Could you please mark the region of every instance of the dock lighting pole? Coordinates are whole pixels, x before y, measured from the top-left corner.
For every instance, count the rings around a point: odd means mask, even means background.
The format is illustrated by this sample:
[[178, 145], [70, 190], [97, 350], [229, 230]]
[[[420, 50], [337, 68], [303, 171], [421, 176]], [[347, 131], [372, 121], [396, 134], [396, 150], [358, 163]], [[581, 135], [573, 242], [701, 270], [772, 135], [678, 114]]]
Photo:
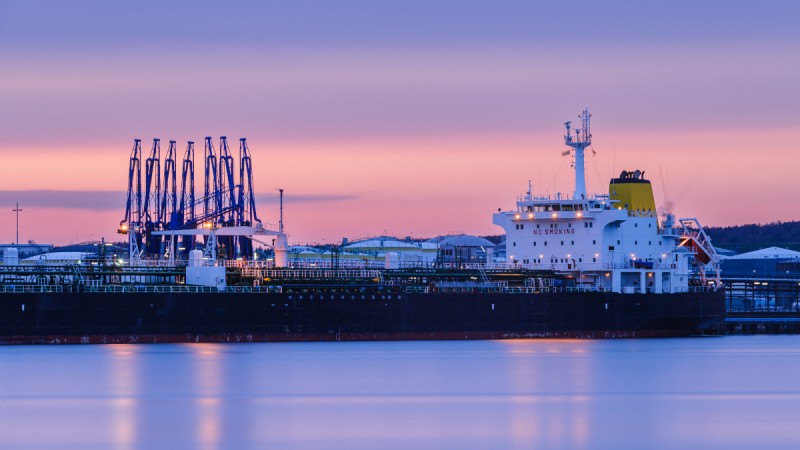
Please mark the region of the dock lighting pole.
[[279, 206], [280, 210], [279, 223], [279, 232], [283, 234], [283, 194], [284, 190], [281, 188], [279, 188]]
[[18, 247], [19, 243], [19, 213], [23, 210], [19, 208], [19, 204], [17, 201], [16, 205], [16, 209], [11, 210], [16, 213], [16, 244]]

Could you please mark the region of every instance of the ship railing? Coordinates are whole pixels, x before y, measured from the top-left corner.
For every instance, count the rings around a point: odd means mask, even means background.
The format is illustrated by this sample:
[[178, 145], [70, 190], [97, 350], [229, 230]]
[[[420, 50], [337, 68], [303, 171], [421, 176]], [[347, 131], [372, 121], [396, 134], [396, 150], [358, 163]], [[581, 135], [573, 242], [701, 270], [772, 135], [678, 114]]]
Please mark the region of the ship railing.
[[128, 263], [127, 266], [132, 267], [180, 267], [188, 265], [188, 260], [180, 259], [171, 260], [167, 259], [141, 259], [133, 263]]
[[560, 201], [600, 201], [609, 200], [609, 194], [591, 193], [579, 198], [577, 198], [573, 195], [566, 194], [544, 195], [518, 194], [516, 198], [517, 202], [541, 202], [543, 201], [557, 203]]
[[[297, 269], [386, 269], [387, 264], [383, 261], [363, 259], [349, 259], [341, 258], [338, 260], [326, 257], [315, 259], [298, 259], [290, 258], [288, 262], [288, 268]], [[401, 269], [422, 269], [433, 268], [436, 266], [433, 262], [419, 261], [403, 261], [397, 262], [396, 268]]]
[[257, 269], [270, 268], [274, 267], [274, 261], [258, 260], [222, 260], [222, 265], [227, 268]]
[[279, 279], [287, 278], [294, 279], [343, 279], [364, 278], [371, 279], [381, 277], [381, 271], [377, 270], [359, 269], [334, 270], [318, 269], [270, 269], [261, 271], [261, 276], [264, 277]]
[[222, 292], [227, 293], [278, 293], [282, 292], [282, 286], [228, 286], [222, 289], [216, 287], [185, 285], [168, 286], [152, 285], [108, 285], [104, 286], [86, 286], [82, 292], [99, 293], [218, 293]]
[[298, 269], [358, 269], [362, 268], [381, 269], [385, 266], [384, 262], [371, 260], [355, 260], [342, 258], [338, 260], [326, 258], [314, 259], [297, 259], [289, 258], [288, 264], [289, 268]]
[[0, 288], [0, 293], [59, 293], [64, 292], [64, 285], [2, 285]]

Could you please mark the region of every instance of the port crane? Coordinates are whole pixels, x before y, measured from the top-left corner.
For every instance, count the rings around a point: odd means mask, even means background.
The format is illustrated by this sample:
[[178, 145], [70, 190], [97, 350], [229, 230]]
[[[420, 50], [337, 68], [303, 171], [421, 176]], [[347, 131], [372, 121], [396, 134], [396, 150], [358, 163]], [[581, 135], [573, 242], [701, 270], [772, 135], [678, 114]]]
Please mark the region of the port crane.
[[[238, 181], [235, 176], [237, 163], [228, 146], [227, 137], [221, 136], [218, 155], [211, 137], [205, 137], [204, 154], [203, 195], [198, 198], [195, 192], [195, 150], [193, 141], [188, 141], [180, 172], [180, 192], [178, 192], [177, 141], [170, 141], [165, 159], [161, 158], [160, 139], [155, 138], [148, 157], [144, 159], [140, 139], [135, 139], [129, 162], [126, 207], [118, 232], [128, 235], [130, 258], [134, 264], [142, 258], [175, 258], [176, 254], [183, 255], [196, 246], [197, 236], [205, 236], [205, 247], [213, 245], [215, 255], [219, 246], [227, 258], [250, 258], [253, 254], [253, 243], [250, 237], [236, 234], [237, 230], [252, 227], [263, 231], [263, 225], [257, 214], [253, 187], [252, 158], [245, 138], [240, 139], [238, 159]], [[174, 239], [178, 230], [185, 230], [178, 243]], [[142, 184], [142, 162], [144, 162], [145, 180]], [[229, 230], [223, 233], [209, 231], [223, 229]], [[169, 236], [169, 242], [165, 241], [164, 236]], [[196, 234], [190, 230], [199, 230]]]

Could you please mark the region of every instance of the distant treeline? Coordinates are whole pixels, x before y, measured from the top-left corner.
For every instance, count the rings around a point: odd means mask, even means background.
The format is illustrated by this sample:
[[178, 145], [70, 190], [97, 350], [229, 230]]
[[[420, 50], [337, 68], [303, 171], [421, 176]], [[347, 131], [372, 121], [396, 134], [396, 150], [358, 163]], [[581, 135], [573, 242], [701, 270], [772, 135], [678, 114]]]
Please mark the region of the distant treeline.
[[[800, 221], [792, 221], [790, 222], [776, 222], [764, 224], [753, 224], [725, 227], [706, 227], [705, 230], [710, 236], [714, 246], [733, 251], [738, 254], [768, 247], [780, 247], [800, 251]], [[496, 244], [502, 241], [503, 235], [481, 236]]]
[[776, 222], [764, 224], [753, 224], [725, 227], [706, 227], [706, 231], [709, 235], [715, 247], [719, 247], [741, 253], [769, 247], [780, 247], [800, 251], [800, 221], [792, 221], [790, 222]]

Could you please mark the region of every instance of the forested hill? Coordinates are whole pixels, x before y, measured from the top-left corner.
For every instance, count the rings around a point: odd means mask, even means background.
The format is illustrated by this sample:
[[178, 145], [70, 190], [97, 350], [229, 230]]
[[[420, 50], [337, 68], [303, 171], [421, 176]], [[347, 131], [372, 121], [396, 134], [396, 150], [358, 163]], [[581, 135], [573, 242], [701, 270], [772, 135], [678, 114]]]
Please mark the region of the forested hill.
[[713, 245], [739, 253], [775, 246], [800, 251], [800, 220], [790, 222], [777, 222], [765, 224], [753, 224], [725, 227], [705, 227], [706, 231], [711, 238]]

